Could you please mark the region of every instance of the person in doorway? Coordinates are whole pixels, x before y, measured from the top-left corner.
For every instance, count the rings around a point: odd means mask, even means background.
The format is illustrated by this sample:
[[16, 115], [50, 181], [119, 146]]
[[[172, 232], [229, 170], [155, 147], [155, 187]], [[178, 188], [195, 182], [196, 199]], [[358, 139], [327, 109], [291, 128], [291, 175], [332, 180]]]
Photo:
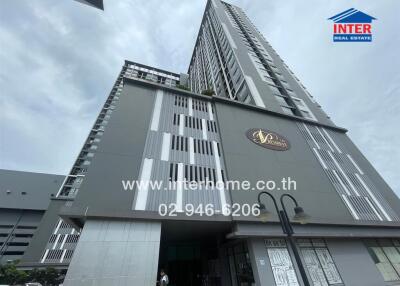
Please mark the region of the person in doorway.
[[160, 282], [160, 286], [167, 286], [169, 284], [169, 280], [168, 276], [163, 269], [161, 269], [160, 274], [161, 277]]

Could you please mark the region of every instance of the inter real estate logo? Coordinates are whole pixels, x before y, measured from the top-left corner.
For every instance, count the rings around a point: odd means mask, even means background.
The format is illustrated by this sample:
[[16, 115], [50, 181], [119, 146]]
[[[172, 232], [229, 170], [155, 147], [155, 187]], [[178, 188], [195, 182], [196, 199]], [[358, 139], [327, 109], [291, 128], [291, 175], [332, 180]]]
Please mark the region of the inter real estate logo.
[[351, 8], [332, 17], [328, 19], [334, 21], [333, 30], [333, 42], [372, 42], [372, 21], [377, 19], [373, 17], [353, 8]]

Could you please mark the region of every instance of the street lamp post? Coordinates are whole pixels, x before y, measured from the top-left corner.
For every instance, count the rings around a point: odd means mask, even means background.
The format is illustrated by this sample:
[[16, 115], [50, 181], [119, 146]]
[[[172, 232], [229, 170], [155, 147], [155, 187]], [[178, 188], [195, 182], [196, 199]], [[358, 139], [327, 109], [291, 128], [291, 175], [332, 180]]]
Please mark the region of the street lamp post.
[[268, 196], [272, 199], [275, 208], [283, 231], [287, 236], [288, 241], [290, 246], [292, 250], [302, 278], [304, 286], [310, 286], [310, 284], [298, 250], [293, 237], [294, 232], [289, 218], [286, 209], [283, 199], [286, 197], [290, 198], [294, 202], [295, 206], [294, 210], [295, 214], [293, 218], [294, 221], [298, 221], [302, 224], [306, 223], [308, 216], [304, 212], [304, 211], [298, 204], [295, 198], [289, 194], [285, 194], [281, 195], [280, 199], [281, 209], [279, 209], [278, 205], [275, 198], [269, 192], [263, 191], [258, 194], [258, 202], [260, 206], [260, 216], [262, 221], [265, 222], [267, 221], [268, 217], [271, 213], [266, 209], [265, 205], [261, 203], [261, 196], [264, 194]]

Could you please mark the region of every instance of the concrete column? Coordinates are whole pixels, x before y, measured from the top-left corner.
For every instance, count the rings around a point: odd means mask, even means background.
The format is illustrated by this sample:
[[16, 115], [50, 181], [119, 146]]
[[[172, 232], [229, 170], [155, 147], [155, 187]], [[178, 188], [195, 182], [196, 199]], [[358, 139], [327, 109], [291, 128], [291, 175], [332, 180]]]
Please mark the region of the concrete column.
[[267, 253], [267, 251], [263, 239], [257, 238], [252, 239], [248, 239], [248, 248], [252, 267], [254, 279], [257, 286], [272, 285], [276, 285], [274, 279], [272, 270]]
[[152, 286], [156, 285], [161, 229], [161, 222], [155, 222], [104, 220], [88, 220], [85, 224], [79, 241], [71, 262], [63, 286], [91, 286], [114, 285], [123, 286], [133, 285]]

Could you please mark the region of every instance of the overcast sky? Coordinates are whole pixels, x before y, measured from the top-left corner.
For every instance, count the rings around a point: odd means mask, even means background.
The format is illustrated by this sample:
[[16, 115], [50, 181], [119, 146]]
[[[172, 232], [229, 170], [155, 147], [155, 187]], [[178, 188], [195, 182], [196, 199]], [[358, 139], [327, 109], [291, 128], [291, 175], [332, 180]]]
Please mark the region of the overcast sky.
[[[206, 2], [201, 0], [120, 0], [105, 0], [105, 11], [98, 10], [71, 0], [0, 0], [0, 168], [60, 174], [68, 173], [96, 117], [116, 78], [125, 59], [177, 72], [186, 72]], [[349, 1], [345, 0], [319, 1], [244, 0], [230, 2], [241, 7], [298, 77], [337, 124], [349, 129], [349, 135], [394, 190], [400, 195], [399, 165], [400, 157], [400, 16], [400, 0]], [[379, 19], [373, 23], [373, 43], [332, 43], [332, 25], [326, 18], [353, 7]]]

